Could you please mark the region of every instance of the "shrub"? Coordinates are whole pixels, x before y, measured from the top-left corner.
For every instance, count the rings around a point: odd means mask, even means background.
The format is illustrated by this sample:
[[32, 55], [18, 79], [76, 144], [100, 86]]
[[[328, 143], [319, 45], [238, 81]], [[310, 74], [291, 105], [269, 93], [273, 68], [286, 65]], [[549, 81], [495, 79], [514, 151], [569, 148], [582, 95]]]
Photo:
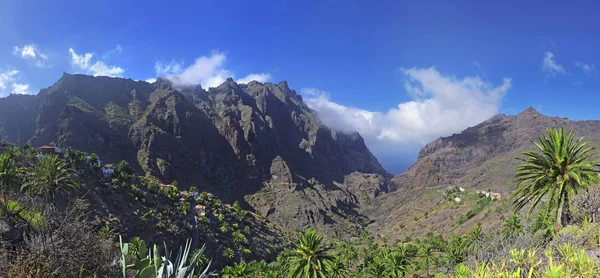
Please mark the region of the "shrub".
[[556, 235], [554, 242], [554, 247], [564, 244], [572, 244], [580, 248], [593, 249], [597, 246], [598, 238], [597, 229], [598, 229], [596, 225], [592, 223], [587, 223], [585, 222], [580, 225], [570, 225], [560, 230]]
[[128, 178], [132, 176], [134, 174], [133, 170], [127, 161], [123, 160], [122, 159], [115, 167], [115, 172], [120, 176], [124, 178]]

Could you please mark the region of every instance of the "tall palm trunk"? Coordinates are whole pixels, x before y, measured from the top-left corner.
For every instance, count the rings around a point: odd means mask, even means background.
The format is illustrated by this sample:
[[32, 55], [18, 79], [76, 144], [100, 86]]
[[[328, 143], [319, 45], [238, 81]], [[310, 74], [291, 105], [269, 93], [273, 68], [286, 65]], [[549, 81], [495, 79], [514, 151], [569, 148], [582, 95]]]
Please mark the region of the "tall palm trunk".
[[557, 214], [556, 215], [556, 223], [560, 224], [560, 226], [563, 226], [563, 221], [562, 223], [563, 217], [563, 208], [562, 204], [563, 204], [562, 200], [560, 200]]
[[562, 208], [561, 215], [561, 225], [563, 226], [569, 224], [571, 219], [570, 214], [570, 207], [569, 203], [570, 203], [568, 198], [565, 198]]

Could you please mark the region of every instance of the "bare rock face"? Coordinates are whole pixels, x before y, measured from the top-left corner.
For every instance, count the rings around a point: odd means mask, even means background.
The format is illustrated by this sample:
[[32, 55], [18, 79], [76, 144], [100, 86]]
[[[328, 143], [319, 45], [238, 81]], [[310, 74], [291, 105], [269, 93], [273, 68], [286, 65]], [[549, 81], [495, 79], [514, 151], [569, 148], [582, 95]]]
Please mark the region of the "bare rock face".
[[347, 176], [344, 184], [349, 191], [355, 196], [360, 206], [366, 206], [371, 205], [375, 198], [379, 196], [388, 192], [388, 180], [386, 177], [379, 174], [367, 174], [358, 172], [354, 172]]
[[[341, 222], [359, 226], [369, 221], [357, 212], [358, 202], [368, 200], [386, 190], [383, 181], [387, 174], [365, 145], [361, 135], [342, 133], [324, 126], [314, 112], [304, 104], [301, 97], [283, 81], [277, 84], [253, 82], [241, 85], [230, 79], [217, 87], [205, 90], [200, 86], [175, 87], [169, 80], [160, 78], [154, 84], [128, 79], [65, 74], [57, 83], [34, 96], [11, 96], [0, 100], [0, 108], [20, 103], [20, 108], [11, 108], [12, 115], [0, 109], [0, 128], [11, 142], [30, 142], [35, 146], [50, 144], [73, 147], [83, 151], [97, 153], [104, 162], [113, 163], [125, 159], [138, 169], [167, 182], [178, 181], [182, 188], [193, 186], [212, 193], [229, 202], [238, 199], [282, 221], [294, 221], [290, 226], [331, 226]], [[348, 183], [346, 177], [350, 174], [350, 180], [360, 179], [354, 172], [367, 173], [363, 181]], [[381, 179], [369, 177], [377, 174]]]

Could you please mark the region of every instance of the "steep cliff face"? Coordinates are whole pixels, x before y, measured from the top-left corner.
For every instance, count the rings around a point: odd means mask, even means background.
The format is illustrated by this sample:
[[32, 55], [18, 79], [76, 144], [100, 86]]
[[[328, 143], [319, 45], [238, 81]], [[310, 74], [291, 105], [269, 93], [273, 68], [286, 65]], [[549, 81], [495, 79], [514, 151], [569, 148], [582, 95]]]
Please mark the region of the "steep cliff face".
[[531, 147], [531, 141], [536, 140], [548, 128], [558, 128], [563, 127], [573, 131], [579, 136], [585, 136], [587, 140], [595, 144], [600, 142], [600, 121], [573, 121], [566, 118], [550, 117], [541, 114], [532, 108], [528, 108], [518, 115], [508, 116], [500, 114], [478, 125], [468, 128], [462, 132], [448, 137], [442, 137], [426, 145], [420, 152], [418, 160], [407, 172], [395, 177], [396, 186], [433, 186], [437, 183], [426, 184], [413, 179], [405, 180], [411, 176], [421, 175], [420, 180], [430, 178], [437, 175], [441, 179], [464, 179], [465, 175], [489, 161], [513, 153], [517, 154], [521, 151]]
[[31, 138], [35, 130], [35, 123], [38, 110], [37, 107], [39, 106], [38, 101], [35, 97], [27, 95], [10, 95], [0, 101], [0, 140], [2, 140], [17, 144], [22, 144]]
[[[377, 182], [373, 185], [354, 184], [349, 175], [357, 176], [366, 173], [383, 180], [387, 174], [365, 145], [361, 135], [340, 133], [324, 126], [315, 114], [303, 103], [302, 98], [283, 81], [277, 84], [252, 82], [240, 85], [230, 79], [216, 88], [205, 90], [199, 86], [176, 88], [169, 80], [159, 79], [154, 84], [126, 79], [65, 74], [57, 83], [34, 96], [11, 96], [0, 100], [0, 107], [23, 103], [11, 113], [7, 110], [0, 111], [0, 124], [9, 141], [16, 142], [18, 136], [22, 142], [29, 140], [33, 145], [54, 144], [73, 147], [88, 152], [96, 152], [107, 164], [125, 159], [138, 168], [166, 182], [178, 181], [183, 187], [195, 186], [218, 195], [226, 201], [242, 200], [282, 222], [297, 218], [289, 227], [320, 226], [342, 223], [358, 228], [369, 220], [356, 211], [357, 203], [366, 198], [362, 190], [367, 186], [369, 196], [388, 189]], [[20, 121], [14, 118], [15, 112], [25, 115]]]
[[[483, 190], [501, 193], [506, 198], [516, 187], [511, 181], [519, 161], [515, 159], [522, 151], [533, 148], [531, 141], [536, 140], [548, 128], [566, 128], [575, 132], [577, 136], [582, 136], [594, 146], [600, 147], [600, 121], [574, 121], [564, 118], [544, 116], [531, 107], [519, 114], [512, 116], [498, 115], [478, 125], [469, 128], [458, 134], [440, 138], [426, 145], [420, 152], [417, 162], [405, 172], [391, 179], [390, 187], [393, 192], [379, 197], [372, 207], [368, 208], [366, 214], [375, 220], [374, 229], [389, 235], [405, 235], [425, 233], [429, 230], [441, 232], [467, 232], [474, 223], [485, 220], [475, 218], [464, 225], [456, 225], [458, 216], [463, 212], [459, 210], [451, 212], [451, 207], [432, 215], [432, 211], [440, 209], [440, 202], [444, 200], [443, 191], [452, 186], [459, 186], [471, 191]], [[410, 223], [412, 219], [420, 218], [428, 211], [427, 220], [421, 219], [412, 224], [421, 225], [421, 229], [399, 231], [397, 227], [398, 223]], [[497, 210], [498, 214], [490, 214], [489, 219], [502, 217], [510, 214], [508, 201], [505, 205]]]

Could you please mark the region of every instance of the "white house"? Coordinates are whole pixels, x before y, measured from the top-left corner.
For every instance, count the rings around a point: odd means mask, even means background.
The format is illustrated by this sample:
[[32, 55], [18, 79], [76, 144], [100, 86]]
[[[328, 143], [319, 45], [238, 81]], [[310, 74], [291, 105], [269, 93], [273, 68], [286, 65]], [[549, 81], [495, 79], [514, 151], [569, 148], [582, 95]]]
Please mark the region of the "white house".
[[108, 177], [107, 178], [112, 176], [112, 174], [116, 171], [112, 168], [105, 168], [104, 170], [103, 168], [103, 173], [104, 177]]

